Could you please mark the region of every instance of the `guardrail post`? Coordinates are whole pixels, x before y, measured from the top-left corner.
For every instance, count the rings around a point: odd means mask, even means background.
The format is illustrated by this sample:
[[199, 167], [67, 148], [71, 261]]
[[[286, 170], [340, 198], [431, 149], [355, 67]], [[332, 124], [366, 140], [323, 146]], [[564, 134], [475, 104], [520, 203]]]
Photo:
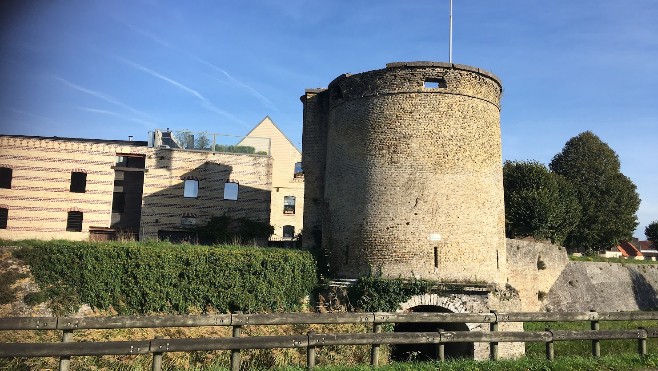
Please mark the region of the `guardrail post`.
[[[592, 355], [595, 357], [600, 357], [600, 340], [592, 340]], [[591, 330], [595, 330], [598, 331], [599, 329], [599, 325], [598, 316], [597, 319], [591, 321]], [[590, 312], [595, 312], [594, 310], [590, 310]]]
[[551, 333], [551, 340], [547, 342], [546, 343], [546, 357], [548, 361], [553, 361], [554, 359], [554, 347], [553, 336], [552, 332], [549, 328], [545, 328], [545, 332], [546, 331]]
[[[493, 360], [497, 360], [498, 358], [498, 342], [490, 342], [490, 359]], [[497, 313], [498, 312], [494, 310], [490, 311], [490, 312], [494, 314], [496, 318], [494, 322], [490, 323], [490, 331], [493, 332], [497, 332], [498, 330]]]
[[[640, 356], [646, 356], [647, 354], [647, 340], [646, 336], [642, 337], [638, 340], [638, 352]], [[646, 330], [642, 327], [638, 327], [638, 329], [644, 331], [645, 335], [647, 333]]]
[[[61, 358], [60, 356], [59, 366], [59, 370], [62, 371], [67, 371], [69, 370], [70, 362], [70, 357], [68, 356], [62, 356]], [[73, 330], [69, 329], [65, 329], [64, 331], [63, 329], [62, 342], [64, 343], [73, 342]]]
[[[380, 344], [372, 344], [371, 351], [371, 366], [376, 367], [378, 366], [379, 362], [379, 354]], [[373, 326], [373, 333], [380, 333], [381, 331], [382, 325], [379, 323], [374, 323]]]
[[[239, 371], [241, 362], [240, 355], [240, 349], [232, 349], [231, 352], [231, 371]], [[242, 325], [232, 325], [232, 337], [236, 338], [241, 336], [241, 331]], [[237, 311], [236, 314], [242, 314], [242, 311]]]
[[313, 332], [308, 332], [307, 334], [308, 338], [307, 355], [307, 369], [309, 370], [315, 367], [315, 356], [316, 354], [315, 349], [316, 351], [315, 346], [311, 344], [311, 339], [314, 334]]
[[445, 344], [441, 341], [443, 336], [443, 329], [438, 329], [440, 342], [437, 345], [437, 359], [442, 362], [446, 361], [445, 360]]
[[[162, 366], [163, 352], [155, 352], [153, 353], [152, 366], [152, 371], [160, 371], [162, 370]], [[161, 339], [164, 337], [160, 336], [156, 336], [155, 339]]]

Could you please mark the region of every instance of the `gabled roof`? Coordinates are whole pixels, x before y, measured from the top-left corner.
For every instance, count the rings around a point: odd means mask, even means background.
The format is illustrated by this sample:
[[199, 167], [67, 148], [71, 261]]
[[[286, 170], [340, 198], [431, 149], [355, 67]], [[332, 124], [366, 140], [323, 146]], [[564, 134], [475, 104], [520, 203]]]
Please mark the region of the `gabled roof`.
[[622, 241], [616, 248], [622, 253], [622, 256], [629, 257], [639, 256], [643, 256], [642, 252], [632, 244], [630, 242], [626, 241]]
[[253, 132], [261, 125], [267, 120], [274, 126], [291, 145], [294, 148], [301, 154], [300, 150], [290, 139], [276, 124], [268, 115], [264, 118], [245, 135], [245, 137], [248, 137]]

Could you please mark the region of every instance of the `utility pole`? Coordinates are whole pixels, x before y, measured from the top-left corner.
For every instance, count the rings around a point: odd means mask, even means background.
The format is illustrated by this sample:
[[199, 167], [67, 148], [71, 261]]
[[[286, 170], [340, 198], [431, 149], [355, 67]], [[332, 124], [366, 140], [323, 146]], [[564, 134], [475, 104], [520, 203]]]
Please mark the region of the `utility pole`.
[[452, 22], [453, 16], [452, 17], [453, 9], [453, 1], [451, 0], [450, 1], [449, 23], [449, 63], [452, 63], [452, 52], [453, 46], [452, 48], [453, 30], [453, 20]]

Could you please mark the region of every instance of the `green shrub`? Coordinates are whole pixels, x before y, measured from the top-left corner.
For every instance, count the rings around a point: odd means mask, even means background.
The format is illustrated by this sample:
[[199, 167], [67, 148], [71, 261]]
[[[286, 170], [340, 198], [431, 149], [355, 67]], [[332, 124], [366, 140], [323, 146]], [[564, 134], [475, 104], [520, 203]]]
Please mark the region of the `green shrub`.
[[377, 276], [370, 276], [362, 277], [355, 286], [350, 287], [349, 292], [350, 301], [358, 310], [362, 310], [367, 312], [378, 311], [382, 311], [391, 312], [399, 309], [399, 305], [409, 300], [412, 296], [425, 294], [431, 291], [433, 285], [431, 281], [417, 279], [405, 280], [401, 278], [393, 279], [388, 279]]
[[302, 299], [309, 294], [316, 282], [315, 263], [310, 253], [297, 250], [226, 246], [208, 246], [162, 243], [98, 243], [63, 241], [33, 241], [30, 247], [23, 247], [19, 255], [27, 261], [37, 282], [49, 298], [55, 301], [66, 299], [58, 308], [67, 313], [80, 302], [101, 309], [113, 308], [121, 314], [174, 313], [213, 309], [223, 312], [241, 310], [247, 312], [290, 310], [297, 309]]
[[250, 154], [254, 154], [255, 152], [255, 147], [251, 146], [228, 145], [215, 144], [215, 151], [218, 152], [241, 153]]
[[224, 244], [233, 242], [236, 240], [243, 242], [248, 242], [260, 238], [267, 238], [274, 233], [274, 228], [268, 222], [260, 222], [245, 218], [232, 218], [226, 214], [221, 216], [213, 216], [206, 225], [191, 229], [196, 233], [200, 244]]

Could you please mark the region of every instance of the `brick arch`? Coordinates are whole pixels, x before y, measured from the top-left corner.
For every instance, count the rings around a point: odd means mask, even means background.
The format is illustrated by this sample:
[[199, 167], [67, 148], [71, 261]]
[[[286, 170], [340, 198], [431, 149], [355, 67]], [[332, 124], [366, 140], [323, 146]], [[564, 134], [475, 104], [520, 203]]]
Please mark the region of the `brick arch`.
[[[465, 304], [464, 299], [456, 296], [443, 296], [436, 294], [425, 294], [414, 296], [407, 301], [400, 304], [400, 309], [396, 312], [404, 312], [409, 311], [415, 307], [422, 306], [434, 306], [444, 308], [454, 313], [469, 313], [473, 311], [467, 308]], [[466, 323], [470, 331], [482, 329], [483, 325], [479, 323]], [[488, 311], [485, 307], [481, 311]]]

